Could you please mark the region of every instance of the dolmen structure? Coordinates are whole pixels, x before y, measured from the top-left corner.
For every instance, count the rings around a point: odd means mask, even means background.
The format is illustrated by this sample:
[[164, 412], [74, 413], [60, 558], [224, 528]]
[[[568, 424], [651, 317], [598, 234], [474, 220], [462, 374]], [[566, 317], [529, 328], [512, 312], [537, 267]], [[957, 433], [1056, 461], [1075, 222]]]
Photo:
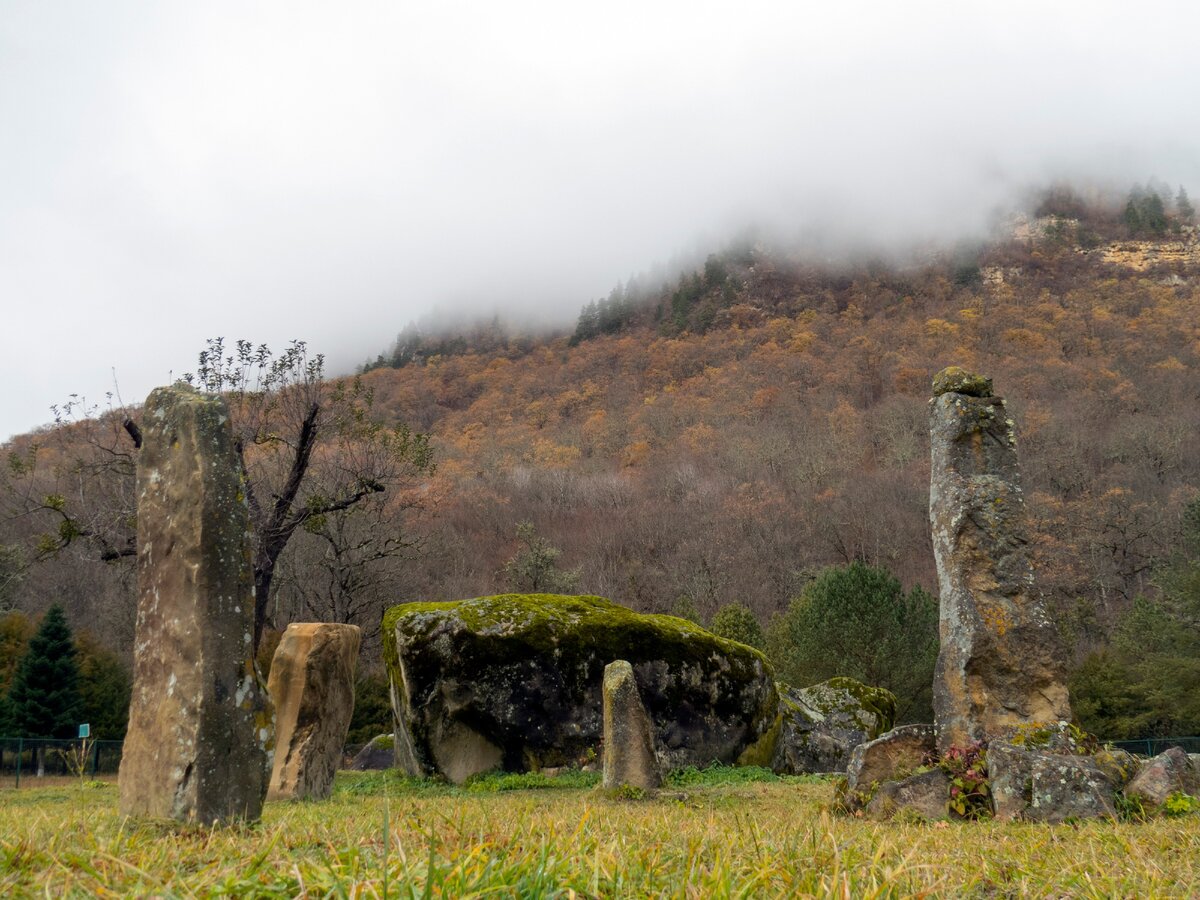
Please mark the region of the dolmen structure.
[[933, 686], [935, 724], [900, 727], [854, 749], [839, 802], [849, 812], [881, 818], [902, 814], [926, 818], [961, 817], [1054, 822], [1116, 815], [1118, 796], [1148, 813], [1160, 807], [1172, 791], [1196, 792], [1200, 785], [1198, 761], [1176, 748], [1142, 766], [1131, 754], [1107, 750], [1072, 724], [1064, 664], [1054, 623], [1036, 589], [1020, 483], [1015, 428], [1002, 399], [993, 395], [991, 380], [952, 366], [935, 376], [930, 404], [931, 462], [930, 517], [940, 591], [940, 649]]
[[258, 819], [267, 789], [274, 729], [270, 703], [257, 678], [253, 659], [254, 601], [248, 514], [226, 406], [219, 397], [201, 394], [183, 384], [154, 390], [145, 403], [142, 446], [137, 467], [137, 546], [138, 598], [132, 695], [129, 723], [119, 773], [121, 814], [206, 824]]

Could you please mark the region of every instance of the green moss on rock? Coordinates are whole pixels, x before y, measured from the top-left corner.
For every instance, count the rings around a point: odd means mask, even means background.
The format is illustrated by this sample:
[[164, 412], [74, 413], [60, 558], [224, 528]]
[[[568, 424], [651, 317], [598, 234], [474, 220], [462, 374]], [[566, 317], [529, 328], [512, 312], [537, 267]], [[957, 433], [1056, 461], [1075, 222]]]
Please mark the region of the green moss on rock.
[[994, 394], [992, 380], [988, 377], [968, 372], [959, 366], [950, 366], [937, 373], [933, 380], [933, 393], [935, 397], [947, 393], [957, 393], [977, 397], [990, 397]]

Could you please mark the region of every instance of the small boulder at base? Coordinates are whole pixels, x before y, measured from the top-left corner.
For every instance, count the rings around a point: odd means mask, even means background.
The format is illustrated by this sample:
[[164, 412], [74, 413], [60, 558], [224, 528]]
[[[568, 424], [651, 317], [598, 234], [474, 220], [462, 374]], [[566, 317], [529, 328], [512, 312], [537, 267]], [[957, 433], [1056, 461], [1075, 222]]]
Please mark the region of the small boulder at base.
[[632, 667], [627, 661], [617, 660], [605, 667], [603, 681], [603, 786], [609, 790], [629, 786], [652, 792], [660, 786], [662, 781], [655, 752], [653, 727], [641, 701]]
[[1027, 820], [1055, 823], [1078, 819], [1116, 817], [1114, 786], [1091, 758], [1080, 756], [1064, 756], [1046, 753], [1034, 752], [1030, 772], [1030, 804], [1024, 815]]
[[348, 770], [357, 771], [385, 770], [395, 766], [395, 748], [394, 735], [389, 733], [376, 736], [364, 746], [354, 757], [348, 766]]
[[1200, 774], [1195, 771], [1187, 754], [1181, 748], [1173, 747], [1144, 763], [1137, 774], [1126, 787], [1124, 792], [1127, 797], [1135, 798], [1151, 809], [1161, 806], [1172, 792], [1197, 793], [1200, 789]]
[[354, 672], [360, 645], [360, 629], [353, 625], [326, 623], [293, 623], [288, 626], [273, 656], [268, 687], [276, 712], [276, 739], [274, 763], [267, 799], [327, 799], [330, 795], [354, 709]]
[[905, 725], [894, 729], [869, 742], [860, 745], [852, 752], [847, 771], [847, 795], [852, 805], [855, 797], [869, 792], [873, 784], [886, 782], [906, 777], [916, 768], [922, 765], [934, 755], [936, 749], [934, 727], [929, 725]]
[[887, 819], [906, 813], [928, 820], [948, 819], [948, 801], [950, 789], [950, 778], [942, 769], [934, 768], [929, 771], [908, 777], [902, 780], [885, 782], [877, 789], [866, 806], [865, 812], [868, 818]]
[[510, 594], [451, 602], [411, 603], [391, 608], [384, 616], [383, 640], [396, 720], [397, 764], [414, 776], [440, 773], [457, 782], [489, 768], [524, 771], [577, 763], [600, 743], [603, 725], [601, 685], [605, 666], [614, 659], [628, 660], [650, 721], [663, 768], [734, 762], [747, 746], [759, 740], [777, 718], [778, 698], [770, 665], [761, 653], [740, 643], [722, 639], [688, 621], [668, 616], [639, 614], [599, 597]]
[[[895, 697], [887, 689], [871, 687], [846, 677], [839, 677], [805, 688], [789, 688], [780, 684], [780, 720], [774, 752], [770, 760], [761, 760], [777, 773], [793, 775], [812, 773], [846, 772], [852, 751], [860, 744], [875, 739], [892, 727], [895, 716]], [[760, 762], [744, 757], [741, 762]]]

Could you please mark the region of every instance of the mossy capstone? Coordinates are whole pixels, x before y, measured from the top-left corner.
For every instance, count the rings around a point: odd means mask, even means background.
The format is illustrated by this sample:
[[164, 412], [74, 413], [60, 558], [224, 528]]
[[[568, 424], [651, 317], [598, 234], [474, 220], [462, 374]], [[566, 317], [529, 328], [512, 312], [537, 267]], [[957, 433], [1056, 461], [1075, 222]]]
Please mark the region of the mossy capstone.
[[492, 767], [516, 772], [575, 763], [597, 749], [603, 729], [601, 686], [605, 665], [620, 658], [630, 662], [644, 706], [653, 723], [655, 741], [663, 768], [733, 761], [772, 726], [779, 706], [772, 670], [764, 655], [750, 647], [717, 637], [693, 623], [670, 616], [640, 614], [599, 597], [510, 594], [451, 602], [411, 603], [391, 608], [384, 614], [384, 654], [392, 684], [397, 764], [412, 774], [440, 773], [457, 782]]
[[949, 366], [937, 373], [933, 380], [933, 388], [932, 392], [935, 397], [948, 393], [954, 393], [983, 398], [991, 397], [993, 393], [992, 378], [969, 372], [958, 366]]

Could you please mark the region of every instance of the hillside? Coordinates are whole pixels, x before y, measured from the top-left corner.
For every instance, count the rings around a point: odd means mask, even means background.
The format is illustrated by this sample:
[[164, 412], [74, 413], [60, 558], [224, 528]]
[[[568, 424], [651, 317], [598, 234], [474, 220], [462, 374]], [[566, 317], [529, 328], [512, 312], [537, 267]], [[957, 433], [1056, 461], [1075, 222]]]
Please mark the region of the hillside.
[[[892, 569], [906, 584], [935, 585], [927, 521], [927, 404], [931, 374], [952, 362], [990, 374], [1017, 419], [1040, 578], [1081, 650], [1148, 584], [1152, 566], [1174, 544], [1182, 506], [1200, 486], [1200, 292], [1200, 252], [1193, 232], [1081, 245], [1079, 221], [1053, 217], [977, 254], [898, 269], [879, 264], [825, 269], [756, 247], [732, 251], [660, 291], [618, 297], [584, 310], [577, 333], [540, 343], [492, 341], [484, 350], [460, 343], [454, 354], [433, 354], [366, 374], [383, 408], [433, 434], [439, 458], [427, 552], [410, 574], [411, 597], [475, 596], [495, 589], [503, 562], [517, 552], [516, 525], [527, 520], [562, 553], [559, 566], [579, 570], [579, 588], [659, 612], [689, 601], [704, 615], [736, 598], [767, 620], [822, 566], [859, 559]], [[607, 308], [608, 326], [595, 326]]]

